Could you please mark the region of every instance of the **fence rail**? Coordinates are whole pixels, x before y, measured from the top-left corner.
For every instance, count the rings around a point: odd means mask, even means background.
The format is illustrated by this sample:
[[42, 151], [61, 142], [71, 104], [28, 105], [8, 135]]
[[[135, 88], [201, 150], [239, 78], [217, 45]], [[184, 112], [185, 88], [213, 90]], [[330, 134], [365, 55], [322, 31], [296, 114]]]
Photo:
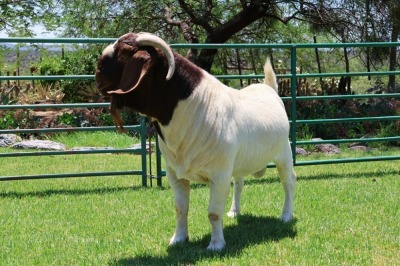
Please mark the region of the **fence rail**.
[[[278, 78], [285, 78], [290, 79], [290, 96], [282, 97], [283, 101], [289, 101], [291, 109], [289, 114], [291, 126], [290, 137], [293, 151], [294, 165], [299, 166], [326, 164], [389, 160], [399, 160], [400, 156], [383, 156], [325, 160], [319, 160], [297, 161], [296, 150], [297, 145], [335, 143], [395, 141], [400, 140], [400, 136], [383, 137], [379, 138], [341, 139], [310, 141], [296, 140], [296, 128], [301, 124], [338, 123], [372, 121], [400, 121], [400, 116], [363, 117], [353, 118], [315, 119], [306, 120], [296, 119], [297, 102], [318, 100], [325, 101], [330, 100], [400, 98], [400, 93], [382, 94], [370, 94], [319, 96], [297, 96], [297, 80], [301, 78], [370, 76], [383, 75], [400, 75], [400, 71], [355, 72], [343, 73], [296, 73], [298, 49], [367, 47], [400, 47], [400, 42], [390, 42], [386, 43], [374, 42], [371, 43], [331, 43], [309, 44], [171, 44], [172, 48], [224, 49], [247, 49], [251, 48], [286, 49], [290, 50], [290, 74], [277, 74]], [[141, 118], [141, 124], [124, 127], [128, 130], [140, 132], [141, 136], [141, 145], [142, 169], [129, 171], [115, 172], [81, 173], [66, 173], [46, 175], [14, 176], [0, 177], [0, 181], [51, 178], [63, 178], [93, 176], [128, 175], [142, 175], [142, 185], [147, 187], [148, 172], [148, 161], [146, 153], [146, 134], [147, 130], [145, 118]], [[21, 43], [84, 44], [102, 44], [115, 42], [116, 38], [56, 38], [52, 39], [42, 38], [0, 38], [0, 43]], [[128, 149], [117, 149], [113, 150], [102, 149], [98, 150], [68, 151], [56, 151], [0, 153], [0, 157], [38, 156], [107, 153], [130, 153], [138, 150]], [[0, 105], [0, 110], [32, 109], [39, 108], [43, 109], [50, 108], [54, 109], [75, 108], [102, 108], [109, 107], [108, 103], [81, 103], [77, 104], [52, 104], [30, 105]], [[92, 127], [85, 128], [14, 129], [0, 130], [0, 134], [36, 133], [115, 130], [115, 127]], [[94, 79], [94, 75], [55, 75], [53, 76], [0, 76], [0, 81], [7, 80], [89, 80]], [[263, 75], [252, 74], [254, 75], [215, 75], [220, 79], [263, 79]], [[161, 185], [161, 176], [165, 175], [161, 168], [160, 152], [156, 147], [156, 157], [157, 171], [156, 176], [158, 185]], [[272, 164], [266, 167], [273, 167]]]

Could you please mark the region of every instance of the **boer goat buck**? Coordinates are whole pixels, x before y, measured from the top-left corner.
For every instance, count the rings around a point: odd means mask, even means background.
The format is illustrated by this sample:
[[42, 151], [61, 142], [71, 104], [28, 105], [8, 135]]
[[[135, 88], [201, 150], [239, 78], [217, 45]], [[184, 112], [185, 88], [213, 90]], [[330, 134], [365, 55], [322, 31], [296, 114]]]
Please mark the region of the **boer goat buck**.
[[228, 197], [232, 176], [234, 183], [234, 192], [232, 204], [227, 216], [234, 217], [240, 214], [240, 199], [244, 183], [243, 177], [251, 174], [258, 178], [264, 175], [267, 163], [274, 161], [286, 194], [281, 218], [285, 223], [293, 218], [293, 207], [296, 176], [293, 170], [292, 154], [288, 139], [289, 123], [283, 104], [277, 93], [276, 77], [268, 59], [264, 67], [265, 77], [265, 84], [253, 84], [241, 90], [232, 89], [172, 50], [167, 43], [158, 37], [148, 33], [128, 33], [119, 38], [115, 43], [105, 48], [98, 62], [96, 73], [97, 86], [103, 94], [111, 96], [111, 113], [117, 128], [124, 130], [119, 112], [125, 108], [142, 113], [154, 120], [160, 141], [160, 148], [166, 163], [166, 173], [174, 194], [177, 221], [176, 230], [170, 241], [170, 245], [188, 240], [188, 215], [190, 182], [201, 182], [210, 184], [210, 196], [208, 210], [208, 217], [212, 227], [212, 234], [208, 250], [222, 250], [225, 245], [223, 230], [223, 212]]

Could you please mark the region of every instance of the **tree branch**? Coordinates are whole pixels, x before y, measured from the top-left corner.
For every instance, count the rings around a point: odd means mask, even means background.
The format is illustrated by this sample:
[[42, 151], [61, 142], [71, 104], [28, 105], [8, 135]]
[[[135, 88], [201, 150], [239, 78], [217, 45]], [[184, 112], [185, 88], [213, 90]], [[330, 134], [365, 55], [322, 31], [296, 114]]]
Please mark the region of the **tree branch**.
[[170, 9], [167, 7], [164, 8], [165, 14], [164, 18], [167, 24], [174, 26], [181, 26], [182, 21], [174, 20], [172, 17], [172, 15]]
[[229, 39], [232, 36], [241, 30], [255, 21], [263, 17], [268, 16], [266, 10], [257, 5], [250, 5], [238, 12], [236, 15], [226, 22], [213, 30], [207, 39], [207, 42], [214, 43], [223, 43]]
[[191, 22], [202, 27], [203, 28], [208, 32], [212, 32], [213, 31], [213, 27], [208, 23], [208, 21], [207, 17], [199, 15], [197, 15], [193, 9], [183, 0], [178, 0], [179, 3], [181, 8], [188, 14], [191, 20]]
[[[191, 28], [188, 22], [184, 20], [174, 20], [171, 13], [170, 9], [167, 7], [164, 8], [165, 12], [165, 21], [170, 25], [180, 27], [182, 31], [185, 40], [190, 43], [199, 43], [197, 36], [191, 31]], [[199, 50], [190, 48], [187, 53], [186, 58], [193, 62], [194, 62], [197, 56]]]
[[[262, 17], [270, 16], [272, 15], [267, 13], [270, 9], [269, 1], [265, 1], [259, 2], [255, 1], [255, 3], [250, 2], [250, 4], [244, 5], [242, 10], [226, 22], [215, 28], [207, 31], [208, 35], [205, 43], [224, 43], [234, 35], [246, 27]], [[210, 71], [214, 58], [217, 52], [217, 49], [202, 49], [196, 61], [199, 66], [209, 71]]]

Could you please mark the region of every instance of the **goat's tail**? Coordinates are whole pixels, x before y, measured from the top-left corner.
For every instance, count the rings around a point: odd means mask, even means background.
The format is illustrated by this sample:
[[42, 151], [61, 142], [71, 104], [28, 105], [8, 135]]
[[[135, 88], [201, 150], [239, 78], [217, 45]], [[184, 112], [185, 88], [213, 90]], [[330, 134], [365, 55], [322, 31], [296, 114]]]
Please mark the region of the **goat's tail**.
[[264, 66], [264, 72], [265, 76], [264, 83], [265, 84], [271, 87], [277, 92], [278, 92], [278, 85], [276, 80], [276, 76], [272, 67], [272, 65], [269, 58], [268, 57]]

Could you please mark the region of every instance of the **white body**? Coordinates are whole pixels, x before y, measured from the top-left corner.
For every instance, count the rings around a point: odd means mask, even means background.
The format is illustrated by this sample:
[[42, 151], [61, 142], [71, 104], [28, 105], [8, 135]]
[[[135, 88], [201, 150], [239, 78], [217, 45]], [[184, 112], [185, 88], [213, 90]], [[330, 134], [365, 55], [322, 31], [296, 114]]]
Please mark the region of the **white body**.
[[210, 197], [208, 214], [212, 229], [211, 241], [207, 249], [220, 250], [225, 246], [222, 222], [224, 207], [229, 194], [231, 180], [234, 176], [234, 193], [231, 207], [228, 216], [233, 217], [240, 213], [240, 198], [244, 182], [243, 177], [250, 174], [259, 177], [263, 175], [269, 162], [275, 162], [285, 193], [285, 200], [281, 218], [285, 222], [291, 220], [293, 216], [294, 191], [296, 177], [293, 171], [292, 155], [288, 139], [289, 124], [283, 103], [277, 93], [276, 77], [268, 60], [264, 67], [265, 79], [264, 84], [255, 84], [239, 91], [226, 86], [211, 75], [172, 51], [168, 44], [158, 37], [148, 33], [127, 33], [119, 38], [118, 41], [106, 48], [98, 62], [96, 73], [96, 84], [104, 95], [111, 95], [111, 115], [118, 129], [123, 130], [122, 120], [118, 111], [127, 108], [140, 112], [155, 119], [160, 139], [160, 147], [167, 165], [167, 176], [174, 191], [177, 223], [175, 232], [169, 243], [172, 244], [188, 240], [187, 217], [188, 213], [190, 182], [204, 182], [210, 184]]
[[209, 217], [212, 227], [212, 233], [211, 242], [208, 248], [214, 250], [220, 250], [225, 246], [225, 242], [222, 229], [222, 217], [229, 191], [232, 176], [234, 177], [235, 185], [233, 200], [229, 216], [235, 216], [239, 214], [240, 208], [240, 196], [243, 185], [243, 176], [249, 175], [262, 176], [268, 163], [274, 161], [277, 167], [286, 195], [285, 202], [281, 218], [284, 222], [293, 218], [293, 206], [295, 179], [295, 175], [292, 169], [292, 155], [288, 139], [289, 129], [289, 123], [283, 104], [276, 91], [275, 75], [268, 61], [265, 68], [267, 84], [254, 84], [241, 90], [236, 90], [224, 85], [208, 73], [204, 72], [205, 77], [188, 98], [179, 102], [167, 127], [160, 126], [165, 142], [160, 139], [160, 148], [167, 165], [167, 175], [170, 183], [174, 190], [177, 215], [177, 228], [169, 244], [188, 240], [187, 215], [189, 203], [189, 185], [190, 181], [210, 183], [210, 190]]

